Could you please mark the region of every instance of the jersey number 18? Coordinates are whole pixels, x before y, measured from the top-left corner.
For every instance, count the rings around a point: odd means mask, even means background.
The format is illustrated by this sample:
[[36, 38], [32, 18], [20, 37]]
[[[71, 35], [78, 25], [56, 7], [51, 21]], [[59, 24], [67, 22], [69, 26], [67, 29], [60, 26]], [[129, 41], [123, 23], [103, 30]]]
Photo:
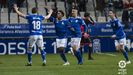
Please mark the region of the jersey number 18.
[[33, 24], [33, 28], [36, 30], [39, 30], [40, 28], [41, 22], [39, 21], [33, 21], [32, 24]]

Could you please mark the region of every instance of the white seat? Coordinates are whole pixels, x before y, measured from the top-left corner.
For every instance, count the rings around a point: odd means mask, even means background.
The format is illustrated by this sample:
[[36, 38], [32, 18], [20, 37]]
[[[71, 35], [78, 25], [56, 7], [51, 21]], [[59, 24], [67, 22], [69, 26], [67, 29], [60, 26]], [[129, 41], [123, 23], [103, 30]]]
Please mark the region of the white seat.
[[1, 13], [1, 23], [8, 23], [8, 13]]
[[18, 15], [15, 13], [10, 13], [10, 23], [18, 23]]

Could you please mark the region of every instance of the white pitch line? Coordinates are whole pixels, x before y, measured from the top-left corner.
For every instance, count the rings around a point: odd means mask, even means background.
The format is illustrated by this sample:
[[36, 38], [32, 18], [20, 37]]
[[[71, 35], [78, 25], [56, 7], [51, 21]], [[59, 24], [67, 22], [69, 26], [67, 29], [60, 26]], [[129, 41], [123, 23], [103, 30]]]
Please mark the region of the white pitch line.
[[96, 54], [102, 54], [112, 56], [117, 56], [117, 55], [109, 53], [99, 53], [99, 52]]

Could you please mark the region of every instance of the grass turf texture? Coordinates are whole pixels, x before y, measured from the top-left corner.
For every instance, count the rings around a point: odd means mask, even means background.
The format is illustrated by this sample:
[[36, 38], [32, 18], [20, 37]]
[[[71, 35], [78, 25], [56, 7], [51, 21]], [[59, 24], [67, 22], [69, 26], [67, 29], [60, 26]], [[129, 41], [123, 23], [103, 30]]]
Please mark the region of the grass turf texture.
[[[63, 63], [61, 59], [58, 54], [47, 54], [47, 64], [46, 66], [42, 66], [41, 56], [39, 55], [33, 55], [33, 62], [32, 66], [25, 66], [25, 65], [27, 62], [27, 56], [25, 55], [8, 55], [0, 56], [0, 75], [118, 75], [118, 69], [121, 69], [118, 66], [118, 62], [123, 59], [124, 59], [122, 55], [123, 54], [117, 53], [112, 53], [116, 55], [117, 56], [113, 56], [104, 54], [94, 54], [93, 56], [95, 60], [87, 60], [87, 54], [84, 54], [84, 64], [82, 65], [77, 65], [77, 61], [75, 57], [73, 55], [69, 54], [67, 54], [68, 59], [70, 63], [70, 65], [68, 66], [62, 66]], [[127, 72], [127, 74], [125, 75], [133, 75], [133, 57], [133, 53], [129, 53], [129, 56], [132, 62], [132, 63], [126, 66]]]

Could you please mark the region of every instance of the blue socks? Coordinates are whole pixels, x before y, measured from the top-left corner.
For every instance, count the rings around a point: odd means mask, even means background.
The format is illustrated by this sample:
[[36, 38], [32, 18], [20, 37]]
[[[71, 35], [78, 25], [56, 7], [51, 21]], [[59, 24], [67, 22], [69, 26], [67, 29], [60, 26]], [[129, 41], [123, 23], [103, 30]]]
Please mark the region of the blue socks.
[[70, 50], [71, 46], [69, 46], [65, 48], [65, 53], [69, 53], [67, 52], [71, 50], [71, 48]]
[[122, 51], [123, 54], [127, 62], [128, 60], [129, 62], [128, 53], [126, 51]]
[[82, 49], [84, 48], [80, 47], [81, 56], [83, 57], [83, 50]]
[[[28, 56], [28, 63], [31, 64], [32, 62], [32, 50], [28, 50], [27, 52]], [[46, 52], [43, 50], [41, 50], [41, 56], [44, 63], [46, 63]]]
[[41, 50], [41, 56], [44, 64], [45, 62], [46, 64], [46, 52], [43, 50]]
[[60, 56], [64, 62], [68, 62], [67, 61], [64, 51], [62, 51], [64, 50], [60, 51], [59, 50]]
[[127, 47], [128, 46], [124, 46], [124, 48], [126, 51], [127, 53], [129, 51]]
[[83, 61], [82, 56], [80, 50], [78, 50], [74, 52], [75, 55], [78, 60], [78, 64], [83, 64]]
[[27, 52], [28, 58], [28, 63], [31, 64], [32, 62], [32, 50], [28, 50]]

